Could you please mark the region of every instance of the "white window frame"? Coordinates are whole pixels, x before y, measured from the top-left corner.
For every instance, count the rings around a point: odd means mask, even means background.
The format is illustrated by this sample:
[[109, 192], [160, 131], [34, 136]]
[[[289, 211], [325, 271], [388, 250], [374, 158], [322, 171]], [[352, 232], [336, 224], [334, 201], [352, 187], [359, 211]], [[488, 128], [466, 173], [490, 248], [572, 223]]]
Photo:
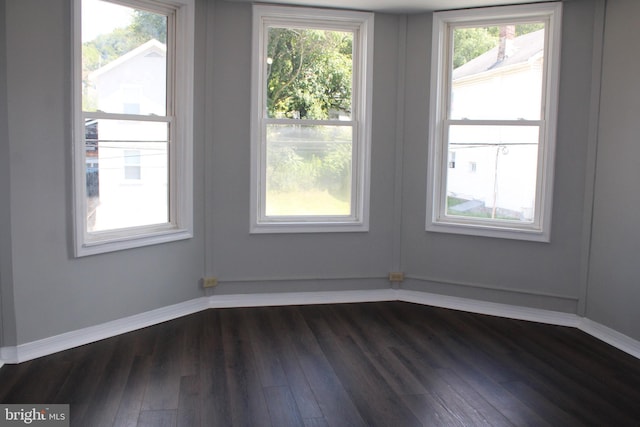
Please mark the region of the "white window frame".
[[[562, 3], [556, 2], [440, 12], [435, 12], [433, 16], [429, 138], [426, 231], [545, 242], [550, 242], [552, 202], [560, 58]], [[515, 120], [466, 120], [465, 124], [492, 125], [530, 125], [539, 126], [540, 131], [534, 220], [530, 223], [495, 219], [483, 219], [446, 215], [446, 188], [448, 142], [446, 138], [448, 128], [455, 120], [448, 119], [448, 109], [451, 84], [450, 53], [452, 49], [452, 27], [463, 25], [475, 26], [528, 21], [533, 19], [545, 22], [545, 53], [541, 119], [521, 121], [517, 124]]]
[[[374, 17], [373, 13], [339, 10], [261, 5], [253, 5], [252, 87], [251, 128], [251, 196], [250, 233], [368, 232], [369, 224], [370, 154], [371, 141], [373, 44], [373, 33]], [[353, 114], [351, 121], [323, 120], [296, 120], [295, 124], [332, 125], [350, 123], [353, 129], [352, 183], [351, 200], [351, 216], [267, 216], [265, 212], [266, 184], [266, 123], [282, 123], [283, 119], [271, 119], [267, 117], [266, 110], [264, 67], [266, 63], [267, 27], [275, 25], [328, 29], [354, 32], [354, 39], [352, 108]]]
[[[195, 0], [106, 0], [113, 3], [167, 15], [169, 29], [167, 69], [167, 113], [156, 120], [170, 123], [168, 155], [169, 222], [160, 224], [93, 232], [87, 231], [87, 207], [85, 172], [84, 115], [82, 103], [82, 42], [81, 31], [82, 25], [81, 0], [73, 0], [73, 38], [72, 61], [73, 151], [74, 248], [76, 257], [91, 255], [191, 238], [193, 234], [193, 180], [192, 176], [193, 138], [193, 89]], [[154, 116], [141, 116], [95, 112], [89, 114], [93, 117], [107, 119], [137, 119], [141, 117], [154, 121]]]

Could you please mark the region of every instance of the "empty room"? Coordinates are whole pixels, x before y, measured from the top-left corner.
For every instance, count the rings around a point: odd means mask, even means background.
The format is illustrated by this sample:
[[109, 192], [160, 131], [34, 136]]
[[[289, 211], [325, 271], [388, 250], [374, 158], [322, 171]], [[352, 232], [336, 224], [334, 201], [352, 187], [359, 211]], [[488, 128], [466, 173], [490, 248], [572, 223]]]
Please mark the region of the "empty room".
[[640, 231], [634, 209], [640, 209], [640, 26], [640, 2], [633, 0], [273, 0], [0, 0], [0, 379], [0, 425], [143, 426], [242, 426], [640, 425]]

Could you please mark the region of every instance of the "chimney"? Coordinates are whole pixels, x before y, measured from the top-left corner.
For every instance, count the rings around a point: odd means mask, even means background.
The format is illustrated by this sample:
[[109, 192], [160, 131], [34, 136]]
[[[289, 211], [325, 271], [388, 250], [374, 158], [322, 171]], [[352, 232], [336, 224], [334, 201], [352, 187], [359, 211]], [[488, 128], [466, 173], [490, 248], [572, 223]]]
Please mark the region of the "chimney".
[[512, 48], [513, 39], [515, 38], [515, 25], [507, 25], [499, 27], [499, 40], [497, 62], [500, 62], [507, 58], [511, 54]]

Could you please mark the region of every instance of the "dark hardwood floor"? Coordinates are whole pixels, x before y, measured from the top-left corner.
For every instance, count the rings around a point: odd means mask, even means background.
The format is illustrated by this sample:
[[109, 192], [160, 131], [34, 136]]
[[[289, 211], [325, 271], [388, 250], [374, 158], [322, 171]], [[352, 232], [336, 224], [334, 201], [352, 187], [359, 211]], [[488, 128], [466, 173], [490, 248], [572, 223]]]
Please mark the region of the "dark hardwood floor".
[[207, 310], [201, 313], [17, 365], [6, 365], [0, 369], [0, 403], [70, 403], [72, 426], [308, 426], [527, 426], [640, 426], [640, 361], [577, 330], [398, 302]]

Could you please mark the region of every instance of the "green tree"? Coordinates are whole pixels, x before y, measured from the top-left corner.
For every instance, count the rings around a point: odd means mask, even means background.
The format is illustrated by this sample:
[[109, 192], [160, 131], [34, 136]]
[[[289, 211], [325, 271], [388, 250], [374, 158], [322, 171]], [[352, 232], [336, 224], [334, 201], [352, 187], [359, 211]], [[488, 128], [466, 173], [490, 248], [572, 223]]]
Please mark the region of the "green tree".
[[143, 43], [151, 39], [155, 39], [165, 44], [167, 39], [167, 21], [166, 16], [135, 9], [133, 20], [129, 28], [130, 28], [135, 37]]
[[[492, 49], [498, 45], [499, 41], [500, 26], [492, 26], [490, 27], [480, 27], [460, 28], [454, 29], [454, 45], [453, 66], [456, 68]], [[516, 37], [536, 31], [544, 28], [544, 23], [526, 23], [515, 25], [515, 35]]]
[[529, 23], [527, 24], [520, 24], [516, 25], [516, 36], [518, 36], [526, 34], [537, 31], [544, 28], [544, 23]]
[[166, 16], [140, 10], [134, 10], [132, 20], [128, 26], [114, 29], [111, 33], [99, 35], [93, 40], [82, 43], [82, 54], [83, 110], [94, 110], [96, 106], [96, 101], [91, 90], [91, 85], [88, 78], [89, 73], [96, 70], [150, 40], [155, 39], [166, 44], [167, 34], [167, 23]]
[[334, 112], [351, 112], [352, 78], [352, 45], [353, 37], [352, 33], [308, 29], [270, 28], [267, 50], [268, 59], [267, 90], [267, 108], [270, 117], [280, 117], [318, 119], [329, 119]]
[[126, 27], [118, 28], [114, 29], [111, 33], [99, 35], [93, 40], [83, 43], [83, 71], [90, 72], [112, 61], [150, 40], [155, 39], [162, 43], [166, 43], [167, 33], [167, 25], [166, 16], [140, 10], [134, 10], [132, 22]]
[[454, 49], [453, 66], [456, 68], [477, 57], [498, 45], [498, 37], [497, 27], [474, 27], [472, 28], [459, 28], [454, 30]]

